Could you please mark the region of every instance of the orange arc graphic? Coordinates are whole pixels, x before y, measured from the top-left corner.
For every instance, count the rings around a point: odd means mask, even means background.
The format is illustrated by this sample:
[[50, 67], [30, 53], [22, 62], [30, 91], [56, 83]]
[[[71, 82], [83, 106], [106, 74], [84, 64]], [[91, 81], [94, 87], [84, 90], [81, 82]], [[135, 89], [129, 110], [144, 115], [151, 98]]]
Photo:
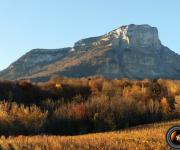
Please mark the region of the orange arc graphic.
[[170, 139], [171, 137], [171, 141], [174, 141], [177, 134], [177, 131], [174, 131], [171, 135]]

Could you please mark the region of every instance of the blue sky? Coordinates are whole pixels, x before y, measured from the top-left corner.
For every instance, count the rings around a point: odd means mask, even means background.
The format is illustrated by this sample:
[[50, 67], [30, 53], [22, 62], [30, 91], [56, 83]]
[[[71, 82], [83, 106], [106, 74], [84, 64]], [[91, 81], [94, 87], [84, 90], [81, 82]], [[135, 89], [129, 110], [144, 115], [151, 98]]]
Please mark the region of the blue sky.
[[73, 46], [73, 43], [83, 38], [100, 35], [110, 31], [122, 25], [133, 24], [149, 24], [158, 27], [160, 38], [163, 44], [167, 46], [171, 49], [180, 54], [180, 4], [180, 0], [107, 0], [0, 0], [0, 70], [4, 69], [11, 63], [30, 50], [34, 48], [59, 48]]

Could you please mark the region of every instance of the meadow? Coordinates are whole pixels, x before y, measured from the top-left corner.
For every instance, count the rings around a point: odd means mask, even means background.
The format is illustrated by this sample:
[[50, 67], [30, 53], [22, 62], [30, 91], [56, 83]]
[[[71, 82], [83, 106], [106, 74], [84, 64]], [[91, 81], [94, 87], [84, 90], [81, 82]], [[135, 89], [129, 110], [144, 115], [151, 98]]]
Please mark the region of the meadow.
[[128, 129], [118, 131], [99, 133], [88, 134], [84, 135], [72, 136], [48, 136], [44, 135], [32, 136], [17, 136], [15, 137], [11, 136], [7, 138], [1, 135], [0, 142], [0, 149], [17, 150], [21, 149], [32, 150], [93, 150], [91, 149], [100, 150], [170, 150], [166, 143], [165, 138], [166, 133], [168, 129], [172, 126], [176, 125], [180, 125], [180, 120], [174, 120], [174, 121], [159, 123], [144, 125], [139, 126]]

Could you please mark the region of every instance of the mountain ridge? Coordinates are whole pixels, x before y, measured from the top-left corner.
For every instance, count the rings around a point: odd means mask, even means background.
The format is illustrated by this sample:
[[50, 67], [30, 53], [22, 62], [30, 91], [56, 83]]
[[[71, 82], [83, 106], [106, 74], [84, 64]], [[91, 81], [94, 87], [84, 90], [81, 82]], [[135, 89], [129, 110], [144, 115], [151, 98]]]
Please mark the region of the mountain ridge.
[[39, 81], [42, 80], [48, 80], [52, 75], [56, 74], [69, 77], [82, 77], [96, 75], [102, 75], [109, 78], [121, 78], [126, 77], [132, 79], [157, 78], [180, 79], [180, 66], [177, 64], [180, 64], [180, 56], [176, 53], [171, 50], [167, 47], [163, 45], [159, 39], [158, 32], [157, 28], [146, 24], [142, 25], [138, 25], [130, 24], [131, 25], [122, 26], [111, 31], [103, 35], [79, 40], [80, 41], [75, 42], [73, 47], [62, 48], [58, 49], [35, 49], [30, 51], [24, 55], [19, 59], [13, 63], [6, 69], [0, 72], [0, 79], [7, 79], [11, 80], [22, 79], [30, 79]]

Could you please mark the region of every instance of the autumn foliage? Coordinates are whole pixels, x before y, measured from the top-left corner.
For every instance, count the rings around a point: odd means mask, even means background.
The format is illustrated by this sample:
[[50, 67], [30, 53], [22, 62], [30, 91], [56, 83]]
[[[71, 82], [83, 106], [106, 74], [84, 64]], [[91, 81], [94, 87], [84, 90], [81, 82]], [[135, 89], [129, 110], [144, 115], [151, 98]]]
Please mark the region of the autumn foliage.
[[36, 134], [71, 134], [69, 135], [114, 130], [147, 123], [156, 122], [178, 118], [180, 117], [178, 109], [180, 105], [177, 98], [180, 94], [180, 81], [165, 80], [161, 79], [155, 80], [138, 80], [118, 79], [110, 80], [102, 77], [78, 78], [80, 79], [60, 77], [57, 76], [52, 78], [49, 82], [43, 83], [32, 83], [26, 80], [20, 81], [0, 81], [0, 134], [11, 135], [25, 134], [29, 135]]

